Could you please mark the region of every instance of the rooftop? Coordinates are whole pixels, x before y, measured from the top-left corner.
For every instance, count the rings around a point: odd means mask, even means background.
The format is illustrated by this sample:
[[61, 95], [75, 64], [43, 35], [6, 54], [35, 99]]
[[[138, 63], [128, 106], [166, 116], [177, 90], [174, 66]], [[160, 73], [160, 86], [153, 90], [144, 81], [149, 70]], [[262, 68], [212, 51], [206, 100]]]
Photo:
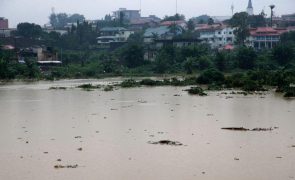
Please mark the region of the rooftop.
[[107, 32], [122, 31], [127, 31], [127, 29], [123, 27], [103, 27], [105, 28], [101, 28], [100, 31], [103, 32]]
[[149, 28], [145, 31], [144, 36], [145, 37], [151, 37], [155, 35], [163, 35], [167, 33], [169, 33], [170, 30], [169, 29], [167, 26], [162, 26], [154, 28]]
[[186, 21], [182, 20], [178, 20], [180, 21], [164, 21], [160, 24], [163, 26], [170, 26], [175, 24], [179, 25], [182, 24], [186, 24]]
[[287, 29], [278, 28], [264, 27], [260, 27], [256, 28], [250, 29], [250, 33], [252, 36], [267, 35], [269, 36], [274, 35], [280, 35], [288, 31], [287, 30]]

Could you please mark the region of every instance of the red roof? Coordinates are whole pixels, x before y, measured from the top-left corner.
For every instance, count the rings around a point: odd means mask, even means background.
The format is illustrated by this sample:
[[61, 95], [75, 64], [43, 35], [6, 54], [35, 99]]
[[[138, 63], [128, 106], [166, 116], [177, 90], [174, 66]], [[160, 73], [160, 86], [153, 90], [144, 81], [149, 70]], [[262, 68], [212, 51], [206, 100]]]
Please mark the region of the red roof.
[[226, 50], [233, 50], [234, 48], [234, 46], [230, 44], [226, 44], [228, 45], [225, 45], [223, 49]]
[[179, 25], [184, 24], [187, 22], [183, 20], [179, 20], [181, 21], [165, 21], [160, 24], [163, 26], [170, 26], [175, 24]]
[[279, 29], [268, 27], [257, 27], [259, 28], [251, 29], [250, 30], [250, 34], [253, 36], [267, 35], [268, 36], [278, 36], [288, 31], [285, 29]]
[[226, 26], [222, 24], [214, 24], [210, 25], [206, 24], [203, 24], [198, 26], [197, 25], [196, 30], [202, 31], [215, 30], [217, 30], [224, 29]]

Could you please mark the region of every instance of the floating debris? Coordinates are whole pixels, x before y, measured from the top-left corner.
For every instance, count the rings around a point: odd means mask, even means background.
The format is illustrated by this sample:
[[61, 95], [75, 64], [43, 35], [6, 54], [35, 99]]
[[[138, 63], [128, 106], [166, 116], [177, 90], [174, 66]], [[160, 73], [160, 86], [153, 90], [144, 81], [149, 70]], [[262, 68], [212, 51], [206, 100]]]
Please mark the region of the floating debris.
[[143, 100], [139, 100], [137, 102], [142, 103], [146, 103], [148, 102]]
[[165, 140], [162, 140], [160, 141], [155, 142], [151, 141], [147, 142], [150, 144], [157, 145], [163, 145], [178, 146], [183, 146], [183, 144], [179, 142], [175, 141]]
[[75, 139], [81, 139], [83, 137], [81, 136], [75, 136]]
[[234, 158], [234, 160], [239, 161], [241, 159], [237, 158]]
[[83, 150], [83, 148], [79, 148], [76, 150], [81, 151]]
[[61, 159], [57, 159], [58, 163], [59, 162], [63, 161]]
[[271, 128], [259, 128], [249, 129], [242, 127], [228, 127], [224, 128], [220, 128], [223, 130], [239, 131], [271, 131], [275, 129]]
[[274, 129], [272, 128], [255, 128], [250, 131], [272, 131]]
[[104, 87], [104, 89], [102, 89], [106, 92], [115, 90], [114, 89], [114, 87], [110, 85], [106, 85], [108, 86]]
[[49, 90], [66, 90], [68, 88], [64, 87], [50, 87]]
[[78, 167], [77, 163], [76, 165], [64, 165], [66, 166], [62, 165], [55, 165], [54, 168], [56, 169], [69, 168], [73, 168], [71, 169], [76, 168]]

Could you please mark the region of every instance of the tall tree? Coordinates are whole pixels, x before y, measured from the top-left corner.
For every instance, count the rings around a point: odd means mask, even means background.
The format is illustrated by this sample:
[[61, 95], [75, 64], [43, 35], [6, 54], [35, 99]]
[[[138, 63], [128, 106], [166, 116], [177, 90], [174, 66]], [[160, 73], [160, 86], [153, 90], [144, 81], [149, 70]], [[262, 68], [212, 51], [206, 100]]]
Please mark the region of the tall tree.
[[257, 55], [253, 48], [244, 47], [240, 47], [237, 52], [237, 57], [236, 57], [238, 62], [239, 68], [244, 69], [253, 69], [255, 65]]
[[36, 38], [40, 37], [42, 33], [42, 29], [41, 26], [37, 25], [33, 23], [32, 24], [30, 23], [21, 23], [17, 25], [17, 34], [24, 37], [29, 38]]
[[250, 16], [249, 15], [248, 20], [250, 27], [254, 28], [258, 27], [262, 27], [266, 26], [266, 20], [264, 16], [262, 15], [252, 15], [254, 16]]
[[140, 45], [132, 44], [123, 48], [120, 53], [121, 61], [123, 64], [130, 68], [138, 67], [139, 66], [143, 65], [144, 61], [144, 56], [143, 47]]
[[165, 16], [163, 20], [164, 21], [174, 21], [185, 20], [185, 16], [181, 14], [177, 14], [179, 13], [175, 14], [174, 16]]
[[244, 45], [247, 37], [248, 37], [250, 33], [249, 34], [249, 29], [248, 24], [249, 26], [248, 19], [248, 14], [245, 12], [240, 12], [240, 13], [233, 14], [235, 15], [230, 19], [230, 25], [235, 28], [234, 33], [236, 36], [236, 43], [239, 45]]
[[72, 15], [69, 15], [65, 13], [57, 13], [59, 14], [52, 13], [49, 18], [50, 20], [50, 24], [55, 28], [59, 29], [63, 28], [69, 23], [81, 22], [85, 21], [85, 19], [84, 15], [78, 14], [76, 13]]
[[190, 19], [187, 24], [188, 30], [189, 32], [193, 32], [195, 28], [195, 25], [193, 20], [191, 19]]

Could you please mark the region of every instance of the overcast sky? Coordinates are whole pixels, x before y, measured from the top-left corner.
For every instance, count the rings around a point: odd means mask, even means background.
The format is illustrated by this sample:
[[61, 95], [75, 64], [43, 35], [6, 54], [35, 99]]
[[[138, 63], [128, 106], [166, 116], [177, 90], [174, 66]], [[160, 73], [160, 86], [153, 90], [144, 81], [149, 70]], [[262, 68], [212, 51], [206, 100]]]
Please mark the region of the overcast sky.
[[[0, 0], [0, 17], [5, 17], [9, 19], [9, 23], [11, 27], [15, 27], [20, 22], [31, 22], [43, 25], [48, 23], [48, 17], [51, 12], [51, 8], [54, 7], [56, 12], [65, 12], [70, 14], [75, 13], [79, 13], [85, 15], [86, 19], [101, 19], [106, 14], [108, 14], [121, 7], [125, 7], [129, 9], [139, 9], [140, 5], [140, 0]], [[220, 16], [231, 15], [230, 5], [234, 4], [235, 8], [235, 12], [244, 11], [247, 6], [248, 0], [178, 0], [178, 12], [185, 15], [188, 18], [204, 14], [207, 14], [213, 16]], [[142, 15], [145, 16], [152, 14], [162, 17], [165, 15], [170, 15], [175, 14], [175, 0], [142, 0]], [[286, 14], [295, 12], [295, 0], [252, 0], [255, 14], [262, 12], [260, 11], [265, 8], [266, 14], [270, 14], [268, 7], [271, 3], [276, 5], [276, 10], [275, 8], [276, 15]]]

